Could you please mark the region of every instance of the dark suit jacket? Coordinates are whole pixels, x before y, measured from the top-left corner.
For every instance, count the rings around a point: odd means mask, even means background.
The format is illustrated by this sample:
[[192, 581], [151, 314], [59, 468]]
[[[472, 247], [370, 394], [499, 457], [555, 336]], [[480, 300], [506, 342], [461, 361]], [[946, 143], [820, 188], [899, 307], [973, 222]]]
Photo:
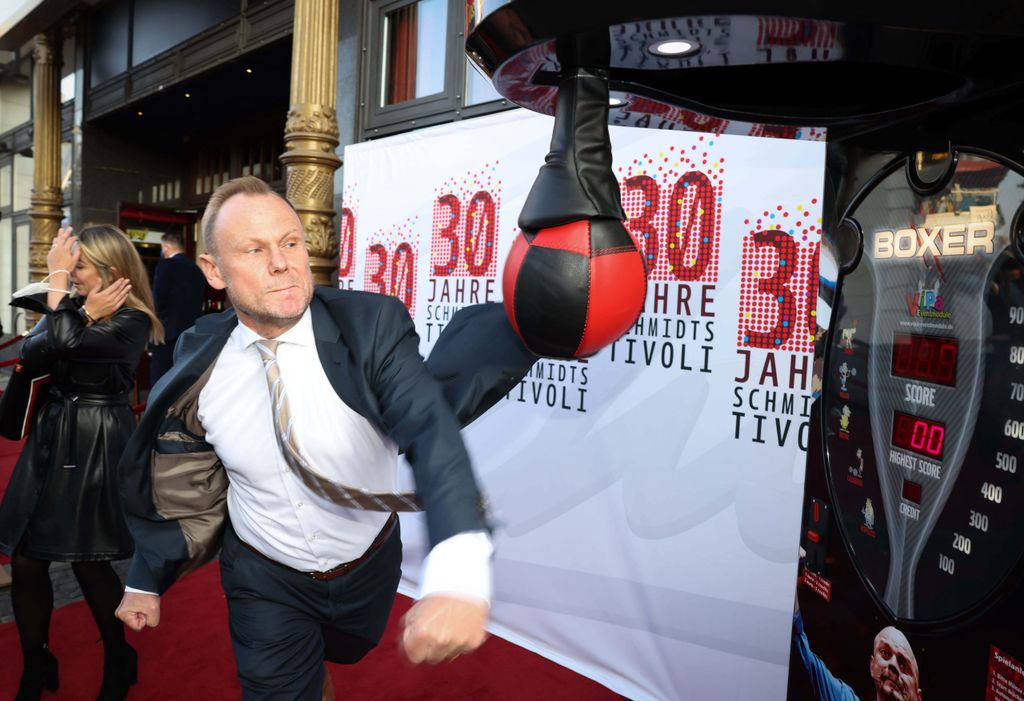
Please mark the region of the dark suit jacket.
[[[418, 354], [418, 337], [407, 311], [396, 299], [375, 294], [318, 287], [310, 307], [318, 355], [333, 389], [348, 406], [381, 428], [405, 452], [414, 472], [417, 494], [424, 508], [432, 546], [457, 533], [487, 528], [484, 510], [459, 430], [514, 387], [537, 359], [517, 338], [498, 303], [465, 308], [455, 315], [435, 347], [429, 369]], [[226, 516], [226, 475], [197, 418], [198, 397], [220, 352], [238, 322], [233, 310], [204, 317], [177, 342], [175, 366], [154, 387], [145, 413], [119, 464], [125, 510], [137, 549], [126, 583], [137, 589], [163, 593], [178, 576], [209, 561], [218, 548]]]
[[159, 261], [154, 272], [153, 285], [154, 302], [157, 315], [164, 327], [167, 342], [172, 343], [187, 329], [191, 327], [201, 314], [206, 287], [206, 280], [199, 267], [184, 254], [178, 254]]

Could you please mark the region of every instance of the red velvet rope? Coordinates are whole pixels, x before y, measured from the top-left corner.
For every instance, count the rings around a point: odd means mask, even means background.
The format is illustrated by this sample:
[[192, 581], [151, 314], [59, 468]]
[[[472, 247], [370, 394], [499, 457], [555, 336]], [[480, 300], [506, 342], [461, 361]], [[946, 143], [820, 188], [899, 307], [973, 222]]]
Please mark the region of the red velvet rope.
[[26, 334], [23, 333], [1, 344], [0, 345], [0, 350], [2, 350], [19, 342], [25, 338]]

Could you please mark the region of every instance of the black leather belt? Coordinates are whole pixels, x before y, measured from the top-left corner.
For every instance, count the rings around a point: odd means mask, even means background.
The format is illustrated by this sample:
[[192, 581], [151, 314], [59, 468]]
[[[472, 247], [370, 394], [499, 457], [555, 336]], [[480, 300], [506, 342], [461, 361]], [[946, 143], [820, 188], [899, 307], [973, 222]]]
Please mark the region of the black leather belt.
[[62, 464], [65, 468], [73, 468], [77, 465], [71, 461], [77, 461], [77, 406], [129, 406], [129, 393], [107, 395], [102, 394], [78, 393], [52, 386], [48, 391], [53, 400], [63, 402], [66, 431], [63, 442], [63, 457], [59, 459], [58, 464]]
[[318, 581], [329, 581], [346, 574], [365, 562], [375, 552], [381, 547], [391, 534], [397, 522], [398, 518], [396, 513], [392, 513], [381, 530], [362, 556], [354, 560], [343, 563], [327, 571], [303, 571], [292, 568], [268, 557], [252, 546], [239, 538], [241, 545], [264, 560], [274, 565], [292, 572], [306, 576]]
[[129, 393], [113, 394], [97, 394], [81, 393], [70, 390], [63, 390], [59, 388], [50, 386], [50, 394], [55, 398], [62, 401], [83, 406], [108, 406], [129, 405]]

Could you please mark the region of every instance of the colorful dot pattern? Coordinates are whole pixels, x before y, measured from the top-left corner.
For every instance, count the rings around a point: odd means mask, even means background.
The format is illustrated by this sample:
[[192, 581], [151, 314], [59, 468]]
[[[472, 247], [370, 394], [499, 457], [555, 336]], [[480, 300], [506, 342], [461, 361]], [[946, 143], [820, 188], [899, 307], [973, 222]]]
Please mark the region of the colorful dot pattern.
[[429, 275], [456, 277], [496, 277], [499, 243], [501, 199], [501, 180], [495, 176], [498, 160], [485, 164], [482, 170], [447, 179], [436, 189], [432, 217]]
[[419, 215], [407, 218], [401, 223], [383, 230], [376, 231], [369, 237], [365, 248], [363, 290], [395, 296], [403, 302], [411, 314], [415, 319], [418, 279], [416, 266], [420, 239], [418, 228]]
[[346, 288], [345, 281], [354, 280], [356, 269], [355, 253], [357, 249], [357, 237], [356, 239], [358, 202], [347, 198], [343, 204], [339, 220], [339, 260], [338, 277], [339, 287]]
[[820, 251], [820, 205], [817, 198], [812, 198], [809, 205], [799, 204], [788, 208], [783, 205], [764, 211], [760, 217], [743, 220], [749, 229], [743, 239], [737, 346], [796, 352], [813, 352], [816, 323], [817, 276]]
[[628, 228], [640, 246], [648, 266], [649, 281], [680, 281], [713, 283], [718, 281], [722, 191], [724, 186], [725, 158], [714, 155], [714, 136], [695, 134], [664, 151], [644, 153], [625, 166], [618, 166], [617, 171]]
[[342, 195], [342, 208], [339, 218], [339, 262], [338, 277], [339, 287], [350, 287], [344, 283], [348, 281], [354, 281], [356, 271], [358, 267], [357, 259], [358, 245], [357, 237], [358, 223], [358, 215], [360, 204], [355, 185], [349, 184], [344, 187]]

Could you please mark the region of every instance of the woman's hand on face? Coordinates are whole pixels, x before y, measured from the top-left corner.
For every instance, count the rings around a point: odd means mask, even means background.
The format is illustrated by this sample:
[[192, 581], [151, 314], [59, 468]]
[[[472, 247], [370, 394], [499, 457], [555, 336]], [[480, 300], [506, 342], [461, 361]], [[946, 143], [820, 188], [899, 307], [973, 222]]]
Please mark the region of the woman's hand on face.
[[[78, 239], [72, 235], [72, 227], [62, 227], [59, 231], [53, 242], [47, 257], [48, 272], [52, 274], [57, 271], [73, 271], [81, 255]], [[69, 282], [68, 278], [59, 282]]]
[[101, 290], [90, 294], [85, 304], [87, 314], [95, 320], [99, 320], [110, 316], [123, 306], [131, 290], [131, 284], [127, 278], [120, 278]]

